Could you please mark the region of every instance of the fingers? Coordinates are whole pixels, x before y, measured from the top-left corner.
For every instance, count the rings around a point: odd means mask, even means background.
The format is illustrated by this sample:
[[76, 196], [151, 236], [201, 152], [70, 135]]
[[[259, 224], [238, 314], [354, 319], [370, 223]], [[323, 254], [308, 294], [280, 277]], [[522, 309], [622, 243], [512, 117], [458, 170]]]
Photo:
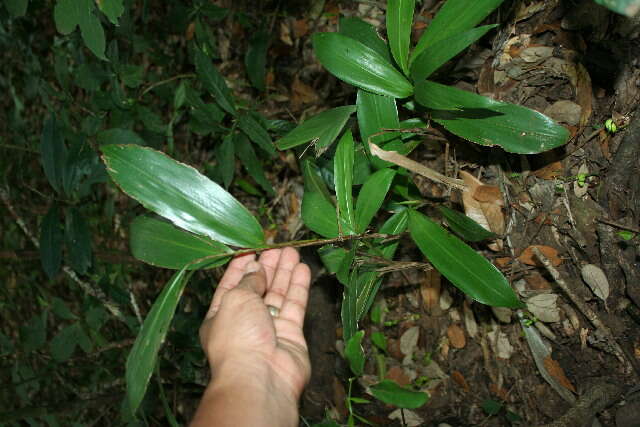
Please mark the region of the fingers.
[[277, 267], [273, 279], [268, 288], [267, 294], [265, 297], [265, 304], [274, 306], [279, 309], [282, 307], [285, 298], [289, 289], [293, 271], [296, 265], [299, 264], [299, 254], [295, 249], [288, 247], [280, 251]]
[[251, 253], [234, 258], [230, 263], [227, 268], [215, 291], [209, 310], [205, 318], [209, 318], [213, 316], [219, 307], [225, 293], [237, 285], [245, 274], [245, 268], [248, 263], [255, 260], [255, 254]]
[[279, 317], [292, 322], [296, 325], [302, 328], [309, 294], [310, 282], [311, 276], [309, 267], [303, 263], [298, 263], [291, 273], [291, 278], [288, 290], [282, 304]]
[[281, 249], [270, 249], [262, 253], [259, 258], [259, 262], [263, 265], [266, 275], [267, 282], [268, 286], [272, 283], [279, 263], [282, 251]]

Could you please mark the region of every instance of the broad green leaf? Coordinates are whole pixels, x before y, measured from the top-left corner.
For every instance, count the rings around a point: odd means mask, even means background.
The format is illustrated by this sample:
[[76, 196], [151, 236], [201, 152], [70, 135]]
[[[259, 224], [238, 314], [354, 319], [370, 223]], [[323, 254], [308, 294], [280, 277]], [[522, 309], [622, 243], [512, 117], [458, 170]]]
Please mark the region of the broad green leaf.
[[275, 196], [275, 191], [265, 175], [262, 164], [258, 158], [249, 141], [245, 135], [238, 133], [234, 137], [235, 150], [239, 159], [253, 179], [263, 188], [265, 192], [271, 196]]
[[195, 49], [195, 62], [196, 70], [200, 80], [204, 86], [213, 96], [215, 100], [222, 109], [233, 115], [236, 115], [236, 111], [231, 93], [223, 77], [204, 52], [199, 49]]
[[396, 172], [392, 169], [385, 168], [376, 172], [369, 177], [362, 187], [357, 198], [355, 214], [355, 232], [360, 233], [365, 232], [370, 223], [382, 204], [390, 187]]
[[339, 230], [343, 234], [354, 234], [355, 226], [355, 218], [353, 206], [352, 188], [353, 176], [354, 148], [354, 143], [351, 131], [347, 130], [338, 144], [334, 159], [334, 179], [338, 213], [342, 223], [346, 224], [346, 229]]
[[409, 211], [409, 228], [411, 236], [419, 248], [436, 269], [453, 284], [473, 299], [487, 305], [518, 308], [523, 306], [505, 278], [496, 267], [455, 236], [449, 233], [439, 225], [416, 211]]
[[371, 334], [371, 340], [372, 342], [376, 347], [384, 352], [387, 352], [387, 341], [385, 336], [382, 332], [378, 331], [373, 331]]
[[79, 23], [83, 15], [81, 9], [84, 5], [84, 0], [59, 0], [54, 8], [54, 19], [58, 32], [64, 35], [67, 35], [73, 32]]
[[258, 121], [248, 114], [241, 115], [238, 120], [238, 126], [252, 141], [272, 157], [276, 155], [276, 151], [271, 138], [267, 131]]
[[386, 24], [389, 43], [393, 56], [397, 63], [406, 75], [408, 75], [408, 57], [410, 40], [415, 4], [415, 0], [388, 0], [387, 5]]
[[399, 129], [400, 125], [396, 103], [394, 98], [375, 94], [358, 89], [356, 102], [357, 110], [357, 116], [361, 139], [368, 151], [368, 142], [373, 142], [377, 144], [390, 141], [397, 138], [400, 134], [397, 132], [388, 132], [372, 137], [374, 135], [383, 132], [383, 129]]
[[59, 318], [65, 320], [77, 320], [78, 318], [68, 307], [65, 301], [55, 296], [51, 298], [51, 309], [54, 314]]
[[67, 161], [67, 149], [64, 143], [63, 135], [61, 131], [58, 127], [55, 115], [51, 114], [45, 121], [41, 137], [40, 149], [42, 165], [46, 176], [51, 186], [59, 193], [62, 189], [62, 183]]
[[488, 231], [475, 221], [461, 212], [455, 211], [444, 206], [439, 206], [438, 208], [445, 218], [449, 227], [457, 234], [464, 239], [473, 242], [477, 242], [488, 239], [494, 239], [498, 237], [495, 233]]
[[132, 413], [136, 412], [145, 394], [149, 380], [155, 367], [160, 347], [164, 340], [179, 301], [187, 281], [186, 270], [182, 269], [174, 274], [154, 303], [144, 322], [126, 362], [126, 381], [128, 404]]
[[41, 314], [33, 316], [28, 322], [20, 325], [20, 339], [22, 346], [22, 350], [26, 353], [42, 348], [47, 343], [47, 325], [48, 311], [43, 311]]
[[124, 9], [123, 0], [102, 0], [96, 3], [103, 14], [104, 13], [107, 16], [111, 23], [117, 26], [118, 24], [118, 20], [123, 13]]
[[629, 17], [633, 17], [639, 13], [640, 9], [640, 0], [594, 0], [595, 2], [612, 10], [617, 13], [625, 15]]
[[415, 391], [402, 387], [393, 381], [386, 379], [370, 387], [369, 388], [368, 392], [377, 399], [385, 403], [397, 406], [401, 408], [414, 409], [421, 407], [428, 401], [429, 396], [426, 392]]
[[42, 267], [49, 278], [53, 279], [59, 271], [61, 265], [64, 236], [61, 221], [59, 208], [54, 204], [42, 220], [40, 236], [40, 252]]
[[145, 141], [135, 132], [131, 130], [127, 129], [116, 128], [112, 128], [101, 131], [97, 135], [97, 141], [100, 145], [115, 144], [130, 144], [145, 145]]
[[311, 160], [305, 159], [302, 164], [303, 178], [304, 176], [305, 191], [310, 191], [318, 193], [324, 197], [329, 204], [333, 205], [333, 202], [331, 196], [324, 182], [319, 173], [318, 167]]
[[4, 0], [5, 6], [10, 14], [14, 18], [21, 17], [25, 15], [28, 7], [29, 0]]
[[80, 340], [80, 335], [84, 333], [80, 324], [76, 322], [60, 330], [53, 338], [50, 343], [50, 348], [51, 356], [58, 362], [63, 362], [69, 359], [78, 345]]
[[365, 358], [364, 351], [362, 347], [362, 341], [366, 331], [361, 330], [352, 335], [346, 342], [344, 352], [345, 358], [348, 362], [353, 374], [358, 377], [362, 375], [364, 371]]
[[358, 325], [357, 307], [356, 306], [358, 294], [357, 292], [358, 288], [357, 283], [358, 275], [358, 267], [352, 269], [348, 277], [344, 284], [342, 305], [341, 308], [341, 318], [343, 330], [343, 341], [348, 342], [357, 331]]
[[[220, 255], [230, 252], [229, 248], [222, 244], [203, 236], [197, 235], [181, 230], [166, 222], [147, 216], [139, 216], [131, 223], [130, 234], [130, 246], [133, 256], [142, 261], [155, 266], [173, 269], [181, 269], [196, 260], [213, 255]], [[196, 264], [189, 265], [188, 270], [197, 269], [204, 267], [209, 268], [225, 264], [230, 257], [222, 257], [214, 260], [209, 260]]]
[[194, 233], [207, 236], [214, 240], [230, 245], [248, 248], [255, 248], [264, 245], [264, 235], [260, 224], [246, 208], [221, 187], [201, 174], [195, 169], [174, 160], [162, 153], [152, 149], [135, 145], [109, 145], [101, 147], [103, 157], [110, 175], [123, 191], [149, 209], [169, 220], [179, 227]]
[[333, 238], [338, 236], [338, 222], [335, 208], [322, 194], [305, 189], [302, 202], [301, 211], [302, 218], [306, 226], [317, 234], [327, 238]]
[[144, 81], [144, 67], [142, 66], [131, 64], [123, 64], [119, 67], [118, 74], [125, 86], [131, 88], [138, 88]]
[[233, 179], [235, 172], [235, 157], [234, 138], [231, 134], [224, 137], [222, 142], [216, 149], [216, 160], [219, 166], [222, 180], [224, 187], [228, 189]]
[[336, 272], [336, 277], [341, 284], [348, 286], [349, 282], [350, 272], [352, 268], [356, 253], [356, 250], [358, 246], [357, 244], [353, 244], [351, 248], [341, 260], [340, 264]]
[[491, 29], [497, 27], [497, 25], [487, 25], [479, 27], [460, 33], [455, 34], [448, 38], [440, 40], [430, 46], [426, 47], [420, 55], [416, 57], [411, 66], [411, 77], [416, 82], [427, 78], [435, 71], [466, 48], [479, 39]]
[[320, 258], [324, 265], [331, 274], [337, 273], [344, 259], [348, 255], [348, 251], [345, 249], [331, 245], [326, 245], [318, 248], [318, 254]]
[[78, 24], [80, 28], [82, 38], [85, 44], [94, 54], [97, 58], [104, 60], [108, 60], [105, 55], [106, 42], [103, 28], [99, 18], [96, 15], [95, 7], [92, 0], [76, 0], [83, 5], [80, 7], [81, 15]]
[[384, 58], [387, 62], [391, 63], [392, 59], [388, 45], [385, 42], [379, 35], [375, 27], [359, 18], [355, 17], [341, 17], [339, 23], [339, 33], [345, 36], [349, 37], [358, 41], [374, 50]]
[[276, 143], [277, 148], [281, 150], [289, 149], [308, 142], [312, 142], [316, 147], [325, 148], [331, 144], [342, 130], [352, 113], [356, 111], [356, 106], [351, 105], [334, 108], [327, 110], [308, 119], [303, 123], [288, 133]]
[[505, 0], [475, 0], [471, 2], [468, 0], [448, 0], [441, 8], [423, 34], [413, 51], [410, 58], [410, 64], [421, 54], [424, 49], [432, 45], [438, 41], [448, 38], [454, 35], [471, 29], [477, 25], [502, 3]]
[[65, 238], [69, 263], [74, 270], [80, 274], [85, 274], [92, 263], [91, 237], [88, 225], [85, 219], [76, 208], [71, 208], [67, 210], [65, 230]]
[[338, 33], [315, 33], [312, 38], [315, 54], [319, 61], [327, 70], [340, 79], [357, 87], [377, 94], [397, 98], [405, 98], [413, 94], [413, 85], [382, 56], [378, 52], [356, 40]]
[[262, 30], [254, 34], [249, 41], [244, 60], [249, 80], [254, 87], [261, 91], [265, 91], [266, 60], [269, 41], [269, 35], [266, 31]]
[[442, 125], [451, 132], [467, 140], [486, 146], [501, 146], [505, 151], [521, 154], [532, 154], [550, 150], [566, 143], [569, 137], [569, 131], [546, 116], [536, 111], [521, 106], [495, 101], [489, 98], [426, 80], [416, 85], [416, 100], [426, 107], [436, 110], [431, 112], [432, 119]]

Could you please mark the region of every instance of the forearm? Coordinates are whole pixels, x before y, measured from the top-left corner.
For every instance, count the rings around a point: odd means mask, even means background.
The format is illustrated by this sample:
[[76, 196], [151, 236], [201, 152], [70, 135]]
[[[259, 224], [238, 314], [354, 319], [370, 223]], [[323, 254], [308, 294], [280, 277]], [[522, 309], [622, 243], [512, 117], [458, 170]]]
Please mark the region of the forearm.
[[298, 416], [297, 399], [282, 392], [281, 387], [274, 383], [278, 380], [267, 373], [254, 373], [250, 375], [235, 372], [228, 374], [221, 372], [212, 379], [205, 392], [190, 427], [220, 426], [222, 427], [253, 426], [257, 427], [266, 426], [288, 427], [298, 425]]

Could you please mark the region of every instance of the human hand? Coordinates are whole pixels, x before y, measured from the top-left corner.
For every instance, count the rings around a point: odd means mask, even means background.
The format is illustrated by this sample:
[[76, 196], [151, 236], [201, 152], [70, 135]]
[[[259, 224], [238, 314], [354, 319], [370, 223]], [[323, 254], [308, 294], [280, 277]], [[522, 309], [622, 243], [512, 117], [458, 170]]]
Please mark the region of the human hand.
[[[256, 262], [254, 254], [245, 255], [234, 259], [229, 265], [215, 292], [210, 308], [200, 330], [200, 341], [209, 361], [214, 379], [221, 375], [241, 375], [246, 372], [253, 379], [269, 378], [268, 388], [285, 394], [289, 400], [297, 402], [310, 376], [310, 365], [307, 347], [302, 330], [310, 283], [310, 272], [308, 266], [300, 262], [298, 252], [292, 248], [266, 250]], [[280, 311], [277, 316], [271, 316], [268, 306], [274, 307]]]

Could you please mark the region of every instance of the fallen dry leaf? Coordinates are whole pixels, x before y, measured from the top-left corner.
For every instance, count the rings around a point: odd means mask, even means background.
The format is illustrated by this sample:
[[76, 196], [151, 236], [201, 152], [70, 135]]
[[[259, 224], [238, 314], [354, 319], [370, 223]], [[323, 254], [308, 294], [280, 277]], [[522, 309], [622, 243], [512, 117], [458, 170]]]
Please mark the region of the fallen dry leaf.
[[545, 109], [544, 114], [559, 122], [574, 126], [578, 125], [580, 123], [582, 111], [582, 107], [574, 102], [567, 100], [559, 100]]
[[511, 323], [512, 311], [510, 308], [502, 307], [491, 307], [493, 313], [498, 320], [503, 323]]
[[308, 24], [306, 19], [299, 19], [293, 21], [293, 30], [294, 36], [297, 40], [298, 39], [306, 35], [309, 31]]
[[563, 370], [557, 361], [551, 358], [551, 356], [544, 357], [544, 366], [550, 375], [556, 379], [562, 386], [574, 393], [577, 393], [575, 388], [566, 376]]
[[420, 333], [420, 330], [418, 326], [413, 326], [405, 331], [402, 335], [400, 339], [400, 351], [406, 356], [411, 356], [413, 353], [417, 345]]
[[550, 261], [553, 266], [557, 266], [561, 264], [562, 260], [558, 255], [558, 251], [554, 248], [549, 246], [541, 245], [533, 245], [526, 248], [517, 259], [524, 264], [534, 266], [543, 267], [543, 265], [535, 256], [533, 252], [534, 247], [539, 249], [546, 258]]
[[534, 171], [532, 174], [539, 178], [549, 180], [554, 179], [564, 174], [564, 170], [561, 161], [555, 161], [546, 165], [541, 168]]
[[490, 392], [504, 401], [508, 401], [508, 396], [509, 398], [508, 392], [505, 388], [501, 387], [494, 383], [491, 383], [489, 387]]
[[607, 299], [610, 293], [610, 288], [609, 283], [605, 274], [598, 266], [591, 264], [585, 264], [581, 270], [581, 275], [584, 282], [588, 285], [595, 295], [604, 301]]
[[389, 414], [388, 418], [392, 420], [396, 420], [400, 423], [409, 427], [416, 427], [424, 425], [425, 420], [421, 417], [415, 412], [408, 409], [404, 409], [398, 408]]
[[489, 231], [499, 234], [503, 234], [505, 225], [504, 216], [502, 212], [503, 200], [502, 195], [498, 187], [486, 185], [471, 174], [465, 171], [460, 171], [459, 174], [468, 188], [462, 192], [462, 197], [465, 214]]
[[551, 287], [548, 281], [539, 273], [534, 271], [529, 274], [525, 276], [525, 280], [529, 286], [527, 288], [531, 290], [549, 290]]
[[467, 393], [471, 390], [465, 378], [462, 373], [456, 370], [451, 373], [451, 377], [453, 381], [461, 387], [465, 393]]
[[396, 365], [388, 369], [387, 374], [386, 372], [385, 378], [392, 380], [402, 386], [407, 386], [411, 384], [411, 380], [409, 376], [405, 373], [402, 367]]
[[560, 311], [557, 305], [557, 301], [558, 295], [551, 293], [542, 293], [531, 297], [526, 300], [527, 307], [540, 321], [552, 323], [560, 321]]
[[579, 122], [579, 126], [583, 127], [587, 125], [592, 113], [592, 101], [593, 93], [591, 79], [587, 69], [579, 62], [576, 66], [577, 81], [576, 84], [576, 100], [581, 108], [581, 116]]
[[453, 347], [457, 349], [463, 349], [466, 345], [466, 341], [465, 334], [463, 330], [459, 325], [453, 324], [448, 327], [446, 333], [450, 343]]
[[470, 337], [473, 338], [477, 335], [478, 331], [478, 327], [473, 311], [470, 306], [469, 302], [465, 300], [463, 307], [463, 316], [466, 330]]
[[434, 308], [438, 307], [441, 291], [441, 275], [437, 270], [433, 269], [425, 272], [425, 276], [420, 285], [420, 291], [425, 309], [429, 312], [433, 311]]

